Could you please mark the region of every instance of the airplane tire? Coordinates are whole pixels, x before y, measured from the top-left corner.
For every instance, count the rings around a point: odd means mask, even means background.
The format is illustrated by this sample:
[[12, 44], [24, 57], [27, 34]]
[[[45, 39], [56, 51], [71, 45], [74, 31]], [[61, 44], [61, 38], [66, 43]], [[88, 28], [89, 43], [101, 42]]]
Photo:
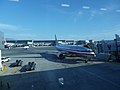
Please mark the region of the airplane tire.
[[85, 60], [85, 63], [89, 62], [87, 61], [89, 60]]
[[63, 59], [61, 60], [65, 59], [65, 56], [62, 54], [60, 54], [59, 57], [59, 59]]

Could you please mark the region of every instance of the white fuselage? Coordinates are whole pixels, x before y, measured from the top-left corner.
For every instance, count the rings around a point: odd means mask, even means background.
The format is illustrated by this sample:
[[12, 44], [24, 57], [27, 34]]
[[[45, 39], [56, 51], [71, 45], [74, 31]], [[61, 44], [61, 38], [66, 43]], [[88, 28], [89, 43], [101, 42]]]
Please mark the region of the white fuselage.
[[56, 49], [62, 53], [65, 54], [63, 53], [68, 54], [77, 54], [87, 56], [95, 56], [95, 54], [91, 49], [81, 46], [74, 46], [60, 45], [56, 45]]

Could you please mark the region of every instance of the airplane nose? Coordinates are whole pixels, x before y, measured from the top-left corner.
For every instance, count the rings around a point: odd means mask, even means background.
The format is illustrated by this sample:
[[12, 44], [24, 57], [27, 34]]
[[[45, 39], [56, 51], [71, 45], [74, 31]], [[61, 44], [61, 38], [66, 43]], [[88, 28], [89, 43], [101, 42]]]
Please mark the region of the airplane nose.
[[93, 51], [91, 55], [91, 56], [96, 57], [96, 55]]
[[94, 57], [96, 57], [96, 54], [93, 54]]

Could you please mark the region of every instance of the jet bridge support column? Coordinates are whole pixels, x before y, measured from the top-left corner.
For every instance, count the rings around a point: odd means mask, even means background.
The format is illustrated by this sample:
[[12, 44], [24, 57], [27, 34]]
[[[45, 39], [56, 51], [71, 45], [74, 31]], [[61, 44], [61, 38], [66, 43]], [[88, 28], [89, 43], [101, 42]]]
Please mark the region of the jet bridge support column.
[[2, 70], [2, 66], [1, 59], [1, 49], [0, 51], [0, 70]]
[[119, 63], [118, 56], [118, 48], [117, 39], [114, 39], [116, 47], [115, 58], [116, 56], [116, 61], [118, 61]]

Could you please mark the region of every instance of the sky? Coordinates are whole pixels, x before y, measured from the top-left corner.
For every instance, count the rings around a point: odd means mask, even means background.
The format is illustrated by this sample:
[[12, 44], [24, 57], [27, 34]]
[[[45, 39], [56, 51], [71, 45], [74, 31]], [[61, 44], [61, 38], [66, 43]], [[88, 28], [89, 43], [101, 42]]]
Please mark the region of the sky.
[[75, 40], [104, 40], [102, 39], [108, 40], [112, 40], [115, 38], [115, 34], [116, 34], [120, 35], [120, 0], [0, 0], [0, 31], [4, 32], [5, 38], [19, 39], [23, 39], [44, 40], [53, 40], [55, 34], [57, 35], [58, 39]]

